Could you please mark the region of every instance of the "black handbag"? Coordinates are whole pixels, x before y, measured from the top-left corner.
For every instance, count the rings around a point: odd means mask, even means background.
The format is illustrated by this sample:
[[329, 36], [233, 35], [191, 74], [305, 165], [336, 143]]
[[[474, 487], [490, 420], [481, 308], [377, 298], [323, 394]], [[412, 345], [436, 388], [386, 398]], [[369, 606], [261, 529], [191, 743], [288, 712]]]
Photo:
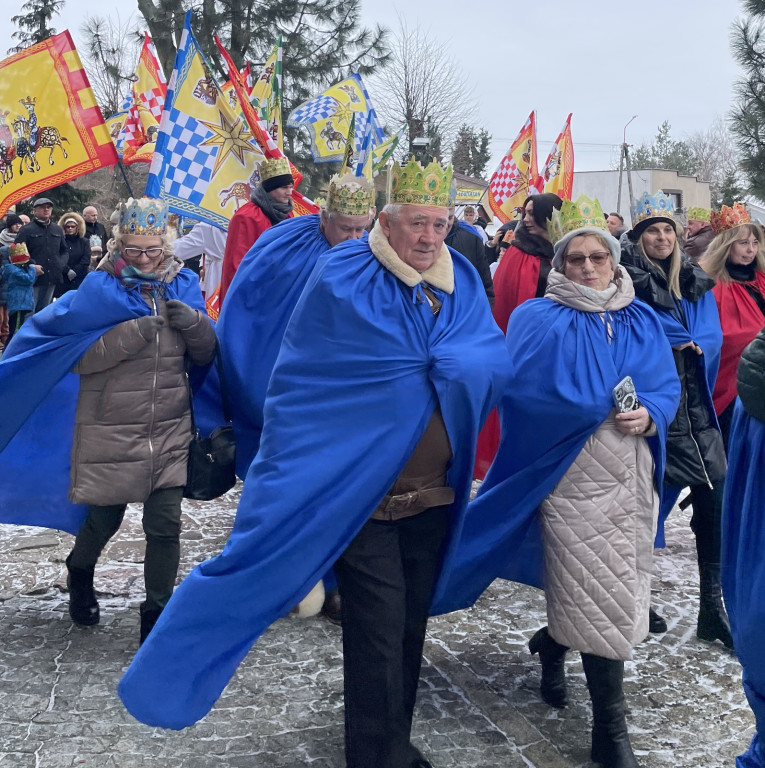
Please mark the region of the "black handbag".
[[206, 438], [201, 438], [194, 417], [193, 399], [189, 385], [189, 393], [193, 436], [190, 443], [187, 470], [187, 478], [183, 496], [189, 499], [207, 501], [217, 498], [232, 488], [236, 484], [235, 465], [235, 440], [227, 389], [225, 383], [221, 353], [216, 342], [216, 365], [219, 377], [224, 416], [226, 424], [217, 428]]

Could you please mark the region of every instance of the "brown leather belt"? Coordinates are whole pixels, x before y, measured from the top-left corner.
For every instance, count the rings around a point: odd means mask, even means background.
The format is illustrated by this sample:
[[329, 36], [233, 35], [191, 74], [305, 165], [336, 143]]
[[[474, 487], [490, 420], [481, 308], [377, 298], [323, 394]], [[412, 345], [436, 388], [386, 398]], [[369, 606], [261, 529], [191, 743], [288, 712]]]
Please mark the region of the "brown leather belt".
[[446, 505], [453, 503], [455, 498], [454, 490], [446, 486], [394, 495], [386, 495], [375, 510], [371, 517], [376, 520], [393, 521], [416, 515], [429, 508]]

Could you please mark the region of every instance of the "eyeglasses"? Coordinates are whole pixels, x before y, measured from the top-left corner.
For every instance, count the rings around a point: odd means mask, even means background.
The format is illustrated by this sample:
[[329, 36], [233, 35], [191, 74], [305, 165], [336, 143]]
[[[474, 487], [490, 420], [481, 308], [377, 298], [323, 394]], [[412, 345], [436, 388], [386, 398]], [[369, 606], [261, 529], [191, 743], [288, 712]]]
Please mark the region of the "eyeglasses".
[[610, 256], [610, 252], [604, 251], [590, 253], [588, 256], [583, 254], [571, 254], [566, 256], [566, 263], [578, 267], [582, 267], [588, 258], [594, 266], [599, 266], [605, 263]]
[[164, 252], [164, 247], [156, 247], [144, 249], [133, 247], [124, 247], [122, 250], [123, 255], [131, 259], [137, 259], [141, 257], [141, 255], [145, 255], [150, 259], [154, 259], [160, 257]]

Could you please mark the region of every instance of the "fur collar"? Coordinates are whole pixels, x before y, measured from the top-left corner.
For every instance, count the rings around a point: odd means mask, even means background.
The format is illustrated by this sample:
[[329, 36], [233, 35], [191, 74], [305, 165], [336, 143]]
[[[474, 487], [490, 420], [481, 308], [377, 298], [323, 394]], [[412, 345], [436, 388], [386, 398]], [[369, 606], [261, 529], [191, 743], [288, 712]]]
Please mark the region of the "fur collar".
[[428, 269], [421, 273], [402, 261], [390, 245], [378, 221], [375, 225], [369, 237], [369, 244], [370, 248], [380, 264], [411, 289], [423, 282], [448, 294], [452, 294], [454, 290], [454, 274], [451, 256], [447, 246], [442, 244], [440, 253], [436, 260]]

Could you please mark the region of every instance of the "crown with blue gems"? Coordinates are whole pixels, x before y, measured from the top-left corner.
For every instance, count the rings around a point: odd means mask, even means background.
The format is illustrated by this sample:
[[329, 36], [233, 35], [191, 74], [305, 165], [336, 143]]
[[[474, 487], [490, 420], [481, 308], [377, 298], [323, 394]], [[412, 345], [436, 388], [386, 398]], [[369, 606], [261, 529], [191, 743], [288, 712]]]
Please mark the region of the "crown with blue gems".
[[164, 200], [145, 197], [137, 199], [130, 198], [124, 203], [120, 203], [119, 214], [118, 232], [123, 235], [160, 236], [164, 236], [167, 231], [168, 207]]
[[372, 185], [363, 177], [358, 177], [349, 172], [341, 176], [335, 175], [330, 181], [326, 206], [327, 211], [344, 215], [359, 216], [367, 216], [374, 204], [375, 191]]
[[403, 169], [397, 160], [392, 167], [391, 194], [390, 202], [394, 204], [415, 205], [424, 205], [448, 208], [450, 204], [450, 191], [453, 172], [451, 164], [444, 169], [435, 159], [425, 169], [413, 156]]
[[666, 218], [674, 221], [674, 206], [670, 197], [660, 192], [651, 195], [646, 192], [639, 199], [634, 200], [630, 210], [633, 230], [640, 222], [654, 218]]
[[566, 235], [573, 231], [584, 228], [593, 228], [608, 231], [603, 209], [597, 199], [593, 199], [581, 194], [576, 201], [564, 200], [560, 209], [553, 209], [551, 217], [547, 224], [547, 230], [553, 244], [557, 243]]

